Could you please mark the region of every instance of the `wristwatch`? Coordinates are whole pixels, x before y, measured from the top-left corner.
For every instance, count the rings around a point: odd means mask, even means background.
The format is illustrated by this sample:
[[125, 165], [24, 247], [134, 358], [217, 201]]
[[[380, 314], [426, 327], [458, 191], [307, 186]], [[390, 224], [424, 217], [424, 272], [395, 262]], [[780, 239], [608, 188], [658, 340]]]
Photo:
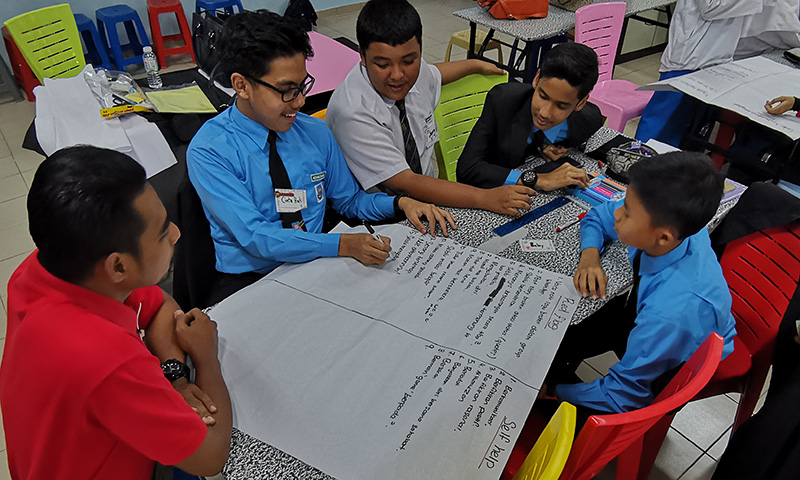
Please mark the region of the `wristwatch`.
[[167, 379], [172, 382], [180, 378], [189, 378], [189, 367], [184, 363], [176, 359], [170, 359], [161, 364], [162, 371]]
[[538, 173], [533, 170], [528, 170], [523, 172], [521, 176], [521, 180], [523, 185], [530, 188], [534, 188], [538, 180]]

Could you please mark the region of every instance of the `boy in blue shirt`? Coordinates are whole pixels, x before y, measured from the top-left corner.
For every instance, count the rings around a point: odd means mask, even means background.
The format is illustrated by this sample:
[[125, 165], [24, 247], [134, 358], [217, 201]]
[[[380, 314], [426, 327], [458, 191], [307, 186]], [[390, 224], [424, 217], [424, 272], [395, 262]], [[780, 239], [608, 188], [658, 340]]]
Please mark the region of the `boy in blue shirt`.
[[[600, 263], [600, 254], [605, 242], [619, 240], [629, 246], [628, 254], [634, 269], [634, 285], [630, 295], [615, 298], [594, 315], [568, 330], [551, 367], [546, 384], [555, 386], [553, 394], [559, 399], [602, 413], [619, 413], [647, 406], [707, 337], [713, 331], [725, 338], [723, 358], [732, 352], [735, 322], [731, 312], [731, 297], [720, 266], [712, 249], [706, 225], [717, 210], [723, 191], [723, 178], [714, 170], [706, 157], [697, 153], [673, 152], [637, 162], [628, 172], [630, 183], [625, 200], [605, 203], [592, 209], [581, 223], [581, 259], [574, 277], [574, 284], [584, 297], [605, 298], [607, 278]], [[575, 369], [582, 360], [613, 349], [621, 360], [610, 368], [608, 375], [589, 383], [575, 383]]]

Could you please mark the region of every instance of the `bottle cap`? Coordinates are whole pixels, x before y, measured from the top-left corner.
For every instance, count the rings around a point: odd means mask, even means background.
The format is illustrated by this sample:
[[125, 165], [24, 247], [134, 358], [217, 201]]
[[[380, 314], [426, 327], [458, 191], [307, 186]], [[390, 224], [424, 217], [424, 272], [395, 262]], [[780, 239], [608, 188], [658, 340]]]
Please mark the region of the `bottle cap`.
[[152, 52], [152, 47], [150, 46], [144, 46], [143, 49], [143, 53], [147, 53]]

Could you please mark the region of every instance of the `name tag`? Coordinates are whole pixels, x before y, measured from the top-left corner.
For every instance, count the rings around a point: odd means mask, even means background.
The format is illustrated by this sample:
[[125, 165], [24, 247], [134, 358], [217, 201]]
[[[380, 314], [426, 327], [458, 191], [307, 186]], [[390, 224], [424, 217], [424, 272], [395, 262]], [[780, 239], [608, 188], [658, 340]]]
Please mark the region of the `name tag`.
[[439, 141], [439, 137], [438, 126], [435, 121], [432, 111], [425, 119], [425, 125], [424, 130], [426, 138], [426, 148], [432, 147], [435, 143]]
[[278, 213], [293, 213], [306, 208], [307, 204], [306, 191], [302, 189], [274, 189], [275, 195], [276, 208]]

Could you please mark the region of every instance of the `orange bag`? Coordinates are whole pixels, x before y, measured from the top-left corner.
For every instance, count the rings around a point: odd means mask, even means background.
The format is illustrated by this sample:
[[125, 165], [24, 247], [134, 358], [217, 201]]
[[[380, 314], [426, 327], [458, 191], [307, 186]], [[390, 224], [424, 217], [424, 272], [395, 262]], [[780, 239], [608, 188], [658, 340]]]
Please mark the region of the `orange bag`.
[[547, 17], [549, 4], [548, 0], [478, 0], [478, 4], [482, 7], [490, 7], [488, 11], [494, 18], [501, 19], [513, 19], [542, 18]]

